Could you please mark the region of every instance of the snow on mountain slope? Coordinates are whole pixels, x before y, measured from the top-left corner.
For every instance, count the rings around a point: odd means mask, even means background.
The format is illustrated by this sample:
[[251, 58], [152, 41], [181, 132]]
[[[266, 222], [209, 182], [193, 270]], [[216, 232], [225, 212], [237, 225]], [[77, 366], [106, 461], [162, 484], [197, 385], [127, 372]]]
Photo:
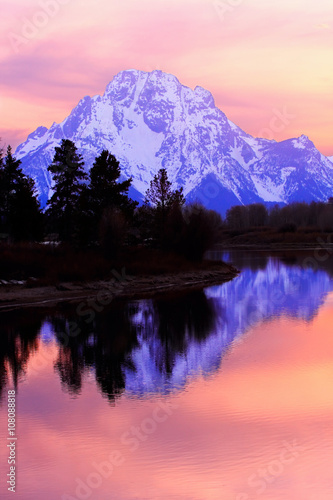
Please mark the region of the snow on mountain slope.
[[272, 143], [267, 145], [260, 161], [253, 167], [252, 174], [252, 178], [255, 182], [258, 193], [262, 196], [265, 201], [280, 201], [289, 202], [302, 200], [309, 202], [313, 200], [326, 200], [332, 192], [332, 173], [333, 175], [332, 163], [317, 150], [312, 142], [305, 135], [299, 138], [286, 140], [279, 143]]
[[51, 179], [46, 167], [52, 162], [55, 147], [65, 138], [73, 140], [85, 160], [85, 166], [88, 171], [96, 156], [106, 148], [120, 160], [123, 176], [133, 178], [131, 194], [135, 199], [142, 199], [151, 179], [161, 167], [165, 167], [174, 186], [181, 187], [189, 200], [199, 199], [207, 206], [223, 212], [233, 204], [260, 201], [288, 202], [295, 200], [326, 199], [331, 195], [333, 186], [333, 163], [318, 152], [311, 141], [304, 136], [279, 143], [263, 139], [256, 139], [247, 134], [229, 120], [223, 112], [215, 106], [214, 99], [210, 92], [200, 87], [193, 90], [182, 85], [175, 76], [158, 71], [148, 73], [135, 70], [119, 72], [107, 86], [103, 96], [84, 97], [61, 124], [54, 123], [50, 128], [40, 127], [27, 137], [27, 141], [17, 147], [16, 155], [22, 162], [22, 169], [35, 180], [42, 204], [46, 204], [50, 191]]

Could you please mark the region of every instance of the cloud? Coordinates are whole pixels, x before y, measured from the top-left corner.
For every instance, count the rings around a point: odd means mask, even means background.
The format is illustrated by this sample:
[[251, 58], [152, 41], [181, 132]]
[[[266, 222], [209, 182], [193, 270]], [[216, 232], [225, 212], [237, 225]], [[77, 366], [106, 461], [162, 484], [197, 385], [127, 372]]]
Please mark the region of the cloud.
[[10, 145], [14, 147], [18, 144], [22, 143], [26, 139], [28, 134], [30, 133], [30, 129], [12, 129], [0, 128], [0, 148], [6, 149], [7, 146]]
[[330, 30], [331, 28], [332, 27], [328, 24], [323, 23], [321, 24], [314, 25], [315, 28], [319, 29]]

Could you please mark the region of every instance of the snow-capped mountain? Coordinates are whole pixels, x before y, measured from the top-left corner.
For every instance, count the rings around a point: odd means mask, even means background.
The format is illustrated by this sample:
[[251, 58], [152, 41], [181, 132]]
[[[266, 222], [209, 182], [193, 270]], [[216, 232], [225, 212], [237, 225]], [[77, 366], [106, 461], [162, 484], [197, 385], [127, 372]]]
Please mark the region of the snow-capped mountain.
[[47, 169], [54, 156], [54, 148], [65, 138], [72, 140], [84, 158], [87, 171], [91, 167], [95, 157], [104, 149], [108, 149], [120, 162], [124, 178], [133, 177], [130, 195], [135, 199], [142, 200], [151, 180], [161, 167], [165, 167], [175, 188], [182, 186], [187, 199], [200, 201], [206, 206], [223, 212], [232, 205], [256, 202], [280, 202], [325, 200], [333, 194], [333, 162], [321, 154], [306, 136], [279, 142], [253, 138], [231, 122], [221, 110], [216, 107], [211, 93], [199, 86], [193, 90], [182, 85], [175, 76], [155, 70], [150, 73], [134, 70], [119, 72], [107, 86], [104, 96], [84, 97], [61, 124], [54, 123], [50, 128], [39, 127], [16, 150], [16, 156], [21, 160], [24, 172], [34, 178], [43, 206], [50, 194], [51, 179]]

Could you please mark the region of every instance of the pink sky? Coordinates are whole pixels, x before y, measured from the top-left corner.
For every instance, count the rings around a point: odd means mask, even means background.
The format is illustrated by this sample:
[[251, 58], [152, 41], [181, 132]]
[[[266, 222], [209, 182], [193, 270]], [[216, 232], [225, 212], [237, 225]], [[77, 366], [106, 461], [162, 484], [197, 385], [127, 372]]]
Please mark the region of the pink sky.
[[[107, 84], [119, 71], [132, 68], [148, 71], [159, 69], [177, 76], [181, 83], [192, 88], [199, 84], [213, 93], [216, 104], [234, 122], [249, 134], [281, 140], [306, 134], [324, 154], [333, 155], [332, 129], [333, 85], [332, 47], [333, 37], [333, 10], [331, 0], [281, 0], [277, 2], [261, 0], [129, 0], [122, 2], [99, 0], [82, 2], [78, 0], [2, 0], [0, 25], [2, 38], [0, 50], [1, 79], [0, 86], [0, 135], [3, 143], [16, 146], [40, 125], [49, 126], [64, 119], [83, 96], [103, 93]], [[287, 118], [276, 127], [276, 113], [287, 113]]]

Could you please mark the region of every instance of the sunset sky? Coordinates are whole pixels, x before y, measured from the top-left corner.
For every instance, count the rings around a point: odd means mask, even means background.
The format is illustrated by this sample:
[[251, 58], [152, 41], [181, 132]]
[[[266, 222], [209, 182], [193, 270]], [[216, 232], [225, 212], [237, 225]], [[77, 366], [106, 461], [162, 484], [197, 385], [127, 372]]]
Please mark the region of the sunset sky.
[[[107, 0], [2, 0], [0, 24], [2, 36], [0, 51], [1, 90], [0, 97], [0, 135], [3, 145], [10, 144], [15, 147], [40, 125], [49, 126], [64, 119], [81, 98], [103, 93], [108, 82], [120, 71], [133, 68], [148, 71], [159, 69], [177, 76], [181, 83], [193, 88], [198, 84], [212, 92], [217, 106], [234, 122], [249, 134], [281, 140], [306, 134], [323, 154], [333, 155], [333, 67], [332, 63], [333, 41], [333, 11], [332, 0], [223, 0], [127, 0], [119, 2]], [[277, 126], [274, 118], [281, 114], [285, 117]]]

